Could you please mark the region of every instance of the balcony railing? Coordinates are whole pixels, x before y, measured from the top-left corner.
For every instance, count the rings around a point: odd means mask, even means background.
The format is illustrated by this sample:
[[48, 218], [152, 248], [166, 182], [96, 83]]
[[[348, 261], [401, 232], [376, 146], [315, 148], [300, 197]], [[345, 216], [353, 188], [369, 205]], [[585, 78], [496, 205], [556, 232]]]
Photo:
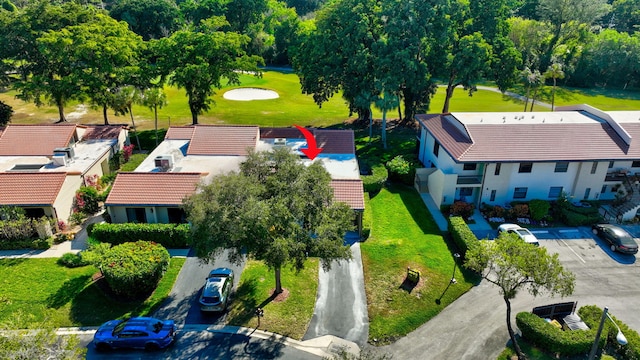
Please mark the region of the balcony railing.
[[481, 185], [482, 183], [482, 176], [480, 175], [467, 175], [463, 176], [458, 176], [457, 179], [457, 185]]

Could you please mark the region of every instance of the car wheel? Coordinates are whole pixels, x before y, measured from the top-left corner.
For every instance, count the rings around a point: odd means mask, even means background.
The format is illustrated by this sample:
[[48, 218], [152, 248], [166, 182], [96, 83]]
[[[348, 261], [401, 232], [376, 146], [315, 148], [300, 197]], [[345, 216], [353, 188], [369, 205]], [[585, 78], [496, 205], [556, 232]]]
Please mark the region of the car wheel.
[[598, 230], [594, 228], [593, 230], [592, 228], [592, 232], [595, 236], [596, 235], [598, 234]]
[[612, 244], [610, 247], [611, 251], [615, 252], [616, 250], [616, 246]]
[[106, 352], [111, 350], [112, 349], [111, 346], [105, 343], [98, 343], [96, 346], [96, 350], [99, 352]]
[[145, 350], [148, 351], [156, 351], [160, 349], [159, 345], [155, 343], [147, 343], [145, 346]]

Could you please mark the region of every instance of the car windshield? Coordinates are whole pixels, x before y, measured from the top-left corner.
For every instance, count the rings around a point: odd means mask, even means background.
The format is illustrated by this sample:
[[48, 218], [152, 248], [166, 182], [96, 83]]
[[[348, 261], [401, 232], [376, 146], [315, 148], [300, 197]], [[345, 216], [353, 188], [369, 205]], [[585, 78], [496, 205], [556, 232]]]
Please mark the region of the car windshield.
[[127, 322], [127, 320], [123, 321], [114, 327], [113, 333], [114, 335], [118, 334], [123, 331], [126, 326]]
[[214, 304], [220, 302], [220, 297], [218, 296], [203, 296], [202, 298], [202, 302], [205, 303], [210, 304]]
[[522, 228], [514, 230], [519, 234], [519, 235], [525, 237], [523, 236], [528, 236], [532, 235], [530, 231], [526, 229]]

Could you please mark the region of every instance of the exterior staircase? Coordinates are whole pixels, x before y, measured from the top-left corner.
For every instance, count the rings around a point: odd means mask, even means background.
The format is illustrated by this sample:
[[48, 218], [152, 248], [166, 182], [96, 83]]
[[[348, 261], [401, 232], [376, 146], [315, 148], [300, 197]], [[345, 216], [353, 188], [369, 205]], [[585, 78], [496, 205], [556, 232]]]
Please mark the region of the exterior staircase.
[[640, 208], [640, 185], [635, 184], [639, 181], [635, 177], [632, 179], [625, 175], [622, 185], [626, 193], [622, 199], [622, 203], [611, 207], [605, 211], [604, 215], [605, 219], [619, 223], [633, 219]]

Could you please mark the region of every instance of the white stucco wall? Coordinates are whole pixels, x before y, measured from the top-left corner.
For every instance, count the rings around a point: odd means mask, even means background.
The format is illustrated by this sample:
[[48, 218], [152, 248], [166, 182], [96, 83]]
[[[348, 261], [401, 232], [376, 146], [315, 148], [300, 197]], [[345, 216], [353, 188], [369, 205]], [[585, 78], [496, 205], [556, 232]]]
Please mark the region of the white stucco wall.
[[68, 223], [69, 217], [72, 213], [75, 196], [76, 191], [82, 186], [82, 177], [78, 174], [68, 174], [55, 200], [54, 205], [58, 219], [58, 220], [62, 220]]

